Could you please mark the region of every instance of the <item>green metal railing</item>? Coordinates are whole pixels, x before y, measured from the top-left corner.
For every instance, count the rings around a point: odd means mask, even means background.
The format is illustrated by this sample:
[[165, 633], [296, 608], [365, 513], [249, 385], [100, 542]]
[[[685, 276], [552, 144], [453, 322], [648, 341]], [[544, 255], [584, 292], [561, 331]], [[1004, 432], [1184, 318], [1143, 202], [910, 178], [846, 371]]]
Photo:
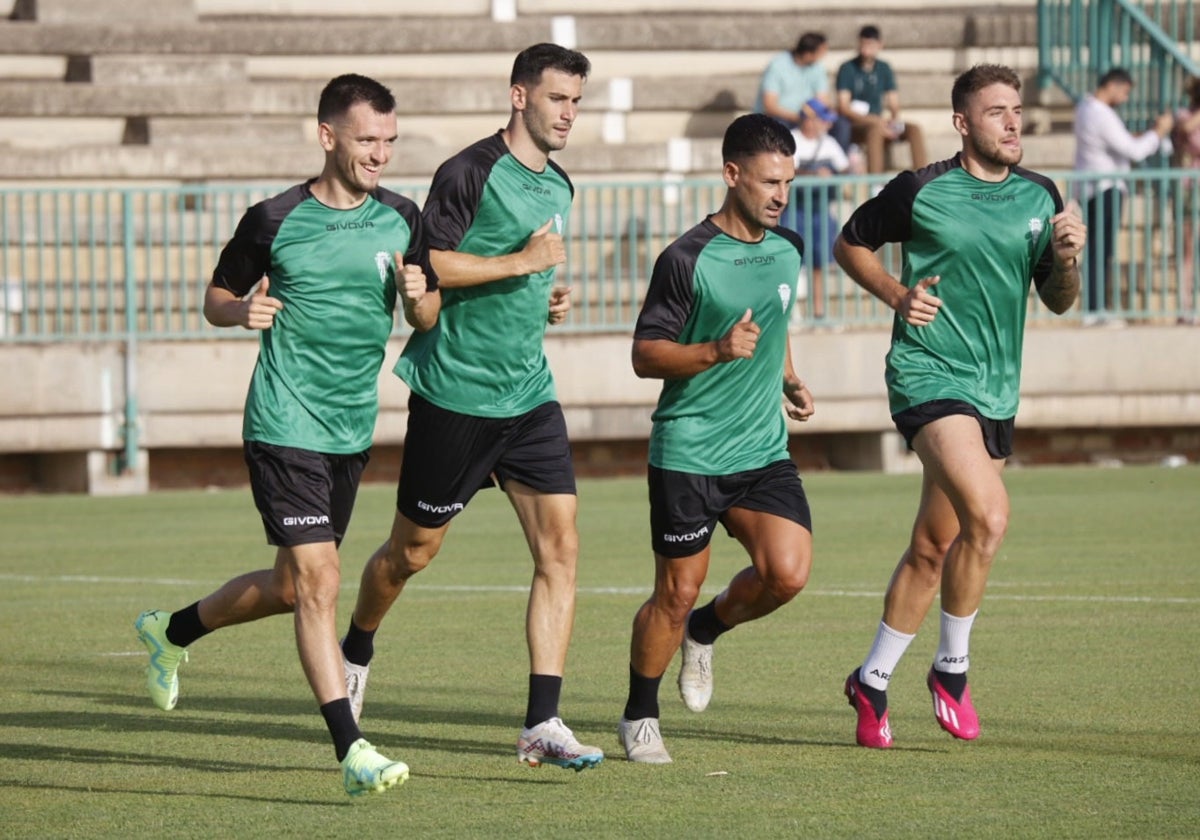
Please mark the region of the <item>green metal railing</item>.
[[1125, 67], [1136, 81], [1130, 100], [1120, 110], [1129, 125], [1144, 128], [1161, 112], [1174, 109], [1185, 102], [1184, 89], [1188, 77], [1200, 75], [1200, 34], [1192, 0], [1158, 0], [1154, 2], [1133, 2], [1129, 0], [1038, 0], [1038, 80], [1041, 90], [1057, 84], [1074, 102], [1093, 90], [1100, 75], [1112, 67]]
[[[207, 187], [150, 189], [0, 189], [0, 343], [111, 342], [123, 345], [125, 362], [122, 450], [114, 468], [132, 469], [138, 456], [137, 346], [139, 341], [255, 337], [249, 330], [220, 330], [205, 323], [200, 302], [219, 251], [249, 205], [280, 190], [276, 186]], [[673, 240], [719, 206], [726, 189], [721, 181], [663, 181], [579, 184], [567, 236], [567, 261], [560, 276], [573, 287], [574, 308], [567, 323], [554, 329], [565, 333], [631, 332], [658, 254]], [[1127, 192], [1112, 265], [1106, 267], [1100, 294], [1108, 315], [1136, 321], [1171, 321], [1178, 317], [1195, 317], [1200, 287], [1200, 266], [1193, 256], [1200, 229], [1200, 180], [1191, 172], [1157, 169], [1130, 173], [1122, 179]], [[794, 317], [797, 327], [884, 328], [893, 313], [847, 278], [833, 262], [827, 247], [843, 220], [885, 180], [882, 175], [825, 178], [808, 177], [798, 180], [788, 223], [797, 226], [808, 244], [809, 261]], [[1063, 195], [1083, 195], [1101, 176], [1068, 172], [1055, 175]], [[887, 246], [880, 253], [890, 272], [899, 273], [899, 247]], [[1030, 295], [1030, 322], [1056, 320]], [[424, 189], [399, 188], [420, 203]], [[1103, 231], [1093, 231], [1091, 249], [1095, 251]], [[1090, 311], [1085, 298], [1076, 317]]]
[[[216, 329], [205, 322], [201, 308], [204, 290], [220, 250], [249, 205], [280, 190], [279, 186], [199, 187], [170, 188], [0, 190], [0, 343], [254, 337], [251, 332]], [[559, 276], [574, 288], [572, 317], [558, 330], [578, 333], [631, 330], [658, 254], [674, 239], [719, 206], [725, 187], [718, 180], [660, 181], [579, 184], [567, 235], [568, 259]], [[1197, 186], [1188, 172], [1146, 169], [1126, 175], [1128, 198], [1117, 245], [1117, 258], [1108, 273], [1109, 294], [1123, 318], [1139, 320], [1172, 319], [1197, 285], [1197, 266], [1183, 264], [1188, 243], [1196, 236]], [[884, 180], [883, 176], [799, 179], [792, 207], [801, 210], [810, 267], [854, 209]], [[806, 270], [797, 312], [797, 325], [808, 325], [815, 309], [831, 327], [877, 327], [887, 324], [892, 313], [849, 281], [826, 252], [818, 290], [811, 269]], [[1052, 172], [1065, 196], [1082, 195], [1097, 175]], [[890, 270], [898, 271], [899, 249], [889, 246], [881, 252]], [[421, 202], [425, 188], [396, 187]], [[1044, 316], [1036, 306], [1030, 311], [1035, 320]], [[1092, 232], [1093, 249], [1102, 232]]]

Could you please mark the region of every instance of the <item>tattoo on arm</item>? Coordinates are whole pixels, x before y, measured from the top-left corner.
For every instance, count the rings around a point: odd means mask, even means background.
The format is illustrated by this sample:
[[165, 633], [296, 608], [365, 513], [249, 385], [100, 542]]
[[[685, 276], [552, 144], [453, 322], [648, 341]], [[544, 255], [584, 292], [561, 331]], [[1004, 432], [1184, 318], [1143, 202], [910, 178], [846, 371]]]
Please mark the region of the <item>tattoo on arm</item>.
[[1078, 296], [1080, 289], [1080, 274], [1077, 256], [1071, 260], [1070, 264], [1064, 265], [1056, 261], [1049, 277], [1038, 289], [1039, 296], [1048, 308], [1058, 315], [1067, 311], [1073, 304]]

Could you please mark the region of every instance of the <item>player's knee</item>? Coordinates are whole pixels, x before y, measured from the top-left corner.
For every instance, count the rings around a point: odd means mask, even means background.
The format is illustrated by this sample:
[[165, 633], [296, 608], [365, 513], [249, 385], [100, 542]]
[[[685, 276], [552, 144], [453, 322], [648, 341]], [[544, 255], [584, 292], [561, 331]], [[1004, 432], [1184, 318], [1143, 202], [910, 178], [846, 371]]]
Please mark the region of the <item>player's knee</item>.
[[1006, 534], [1009, 519], [1007, 507], [996, 506], [973, 518], [964, 529], [963, 538], [968, 541], [978, 553], [990, 558], [997, 552]]
[[940, 538], [934, 535], [918, 533], [914, 535], [906, 560], [907, 564], [920, 574], [925, 575], [931, 585], [936, 586], [940, 579], [945, 556], [953, 542], [953, 538]]
[[679, 627], [683, 626], [689, 613], [697, 602], [700, 594], [700, 583], [686, 580], [675, 582], [673, 586], [660, 588], [655, 594], [654, 599], [659, 610], [666, 614], [672, 626]]
[[770, 574], [765, 581], [768, 590], [777, 601], [782, 604], [788, 602], [801, 592], [807, 583], [809, 568], [807, 564], [797, 564], [795, 567], [779, 573]]
[[298, 572], [293, 599], [293, 608], [327, 612], [336, 610], [340, 586], [340, 572], [336, 566], [322, 566], [303, 569]]

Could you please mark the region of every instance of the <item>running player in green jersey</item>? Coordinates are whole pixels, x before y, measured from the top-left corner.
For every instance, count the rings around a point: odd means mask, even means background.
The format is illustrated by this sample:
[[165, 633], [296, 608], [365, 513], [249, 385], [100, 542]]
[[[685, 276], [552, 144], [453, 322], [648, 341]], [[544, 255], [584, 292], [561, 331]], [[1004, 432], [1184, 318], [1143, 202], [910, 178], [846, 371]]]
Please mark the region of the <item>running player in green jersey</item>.
[[377, 382], [399, 297], [406, 321], [419, 333], [433, 328], [440, 304], [419, 211], [412, 202], [379, 186], [380, 175], [391, 158], [397, 131], [394, 97], [386, 87], [364, 76], [344, 75], [331, 80], [319, 97], [318, 137], [326, 156], [322, 175], [249, 208], [221, 254], [203, 304], [206, 318], [216, 326], [239, 326], [260, 332], [260, 349], [245, 406], [243, 437], [252, 490], [270, 544], [277, 547], [274, 567], [236, 577], [203, 599], [173, 613], [150, 609], [137, 618], [136, 630], [151, 654], [146, 686], [154, 703], [164, 711], [174, 708], [178, 695], [178, 669], [191, 643], [218, 628], [292, 612], [300, 660], [333, 740], [346, 792], [354, 796], [383, 790], [407, 779], [408, 766], [382, 757], [361, 735], [349, 701], [336, 632], [335, 612], [340, 580], [338, 548], [348, 526], [361, 473], [368, 459], [378, 409]]
[[[967, 685], [969, 632], [984, 594], [989, 568], [1007, 529], [1010, 503], [1000, 474], [1012, 447], [1028, 296], [1032, 280], [1043, 303], [1060, 315], [1074, 303], [1079, 291], [1078, 260], [1087, 236], [1076, 207], [1065, 208], [1053, 182], [1022, 167], [1020, 78], [1008, 67], [980, 64], [958, 77], [952, 90], [953, 122], [963, 141], [958, 156], [897, 177], [852, 215], [835, 246], [835, 256], [849, 276], [896, 311], [885, 371], [893, 421], [923, 464], [922, 494], [910, 542], [890, 581], [876, 638], [862, 666], [847, 677], [844, 690], [858, 717], [856, 739], [863, 747], [886, 748], [893, 744], [885, 692], [896, 666], [941, 590], [941, 635], [934, 663], [926, 678], [938, 724], [953, 736], [967, 741], [979, 736], [979, 722]], [[888, 275], [875, 251], [886, 242], [902, 242], [903, 268], [900, 279]]]
[[566, 426], [543, 347], [545, 325], [562, 321], [570, 305], [569, 289], [554, 284], [557, 266], [566, 260], [562, 235], [573, 197], [571, 181], [548, 156], [564, 147], [575, 120], [590, 64], [583, 54], [552, 44], [537, 44], [516, 56], [510, 80], [511, 115], [507, 127], [450, 157], [436, 172], [423, 212], [444, 303], [438, 326], [410, 341], [394, 370], [411, 388], [408, 425], [391, 536], [366, 563], [354, 615], [343, 644], [351, 698], [360, 712], [377, 629], [410, 577], [426, 567], [439, 550], [451, 522], [479, 489], [498, 483], [507, 494], [521, 524], [535, 564], [525, 627], [530, 661], [528, 704], [516, 756], [534, 767], [544, 762], [579, 771], [602, 762], [602, 750], [580, 744], [559, 716], [558, 707], [574, 613], [577, 554], [576, 488]]
[[[712, 693], [712, 655], [715, 638], [737, 625], [763, 617], [791, 600], [807, 583], [812, 549], [810, 509], [796, 467], [789, 459], [784, 407], [791, 418], [805, 421], [813, 412], [812, 397], [793, 369], [788, 328], [805, 246], [799, 235], [778, 225], [794, 176], [795, 141], [788, 130], [771, 117], [759, 114], [738, 117], [726, 130], [722, 149], [727, 193], [721, 208], [671, 244], [658, 258], [634, 333], [633, 366], [638, 377], [664, 379], [650, 437], [648, 474], [655, 571], [654, 592], [634, 616], [627, 699], [617, 733], [630, 762], [670, 763], [660, 731], [658, 693], [661, 678], [682, 643], [679, 689], [685, 704], [695, 712], [706, 708]], [[718, 521], [746, 548], [751, 560], [710, 603], [692, 612], [708, 570], [711, 538]]]

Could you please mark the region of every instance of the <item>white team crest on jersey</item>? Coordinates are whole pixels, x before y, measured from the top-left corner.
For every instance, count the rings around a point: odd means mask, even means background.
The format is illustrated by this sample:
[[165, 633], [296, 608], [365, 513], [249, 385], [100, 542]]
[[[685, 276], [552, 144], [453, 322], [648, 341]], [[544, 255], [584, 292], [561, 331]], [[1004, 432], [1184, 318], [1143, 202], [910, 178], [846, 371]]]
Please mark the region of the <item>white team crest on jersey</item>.
[[1030, 234], [1034, 237], [1039, 237], [1043, 229], [1043, 223], [1041, 218], [1030, 218], [1028, 222], [1029, 230]]
[[385, 251], [380, 251], [375, 253], [374, 258], [379, 274], [381, 283], [387, 283], [388, 273], [391, 264], [391, 256]]
[[778, 287], [778, 292], [781, 302], [782, 310], [787, 313], [788, 306], [791, 299], [791, 288], [788, 284], [782, 283]]

